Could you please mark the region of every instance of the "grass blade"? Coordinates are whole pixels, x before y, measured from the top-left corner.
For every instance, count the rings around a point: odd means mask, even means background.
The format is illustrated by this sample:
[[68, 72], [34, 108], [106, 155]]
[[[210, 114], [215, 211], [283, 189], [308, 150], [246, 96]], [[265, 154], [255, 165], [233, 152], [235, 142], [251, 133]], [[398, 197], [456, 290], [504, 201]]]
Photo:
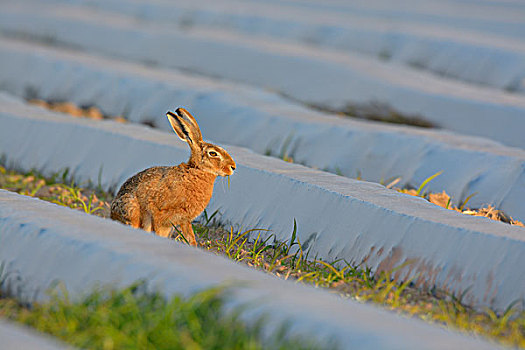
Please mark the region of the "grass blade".
[[476, 192], [473, 193], [466, 198], [461, 205], [459, 209], [461, 211], [463, 211], [466, 205], [472, 197], [473, 197], [478, 193]]
[[422, 191], [430, 181], [431, 181], [435, 178], [443, 173], [443, 171], [440, 171], [430, 176], [422, 182], [422, 183], [419, 187], [416, 194], [417, 196], [421, 196]]

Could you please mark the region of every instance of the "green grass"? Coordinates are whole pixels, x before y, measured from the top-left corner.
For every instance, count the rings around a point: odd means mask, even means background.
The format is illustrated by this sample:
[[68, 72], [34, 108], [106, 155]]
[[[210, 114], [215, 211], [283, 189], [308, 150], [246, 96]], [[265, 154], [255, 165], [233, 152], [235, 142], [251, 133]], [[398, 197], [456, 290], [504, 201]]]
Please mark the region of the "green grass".
[[[246, 231], [236, 234], [231, 229], [227, 231], [221, 228], [207, 225], [196, 225], [195, 230], [203, 248], [227, 256], [233, 260], [262, 270], [280, 277], [332, 290], [345, 297], [362, 302], [368, 302], [379, 305], [396, 312], [469, 333], [489, 337], [506, 344], [517, 346], [525, 346], [525, 312], [522, 305], [513, 304], [503, 313], [498, 314], [489, 309], [476, 310], [463, 303], [461, 295], [457, 297], [436, 289], [425, 289], [417, 288], [408, 281], [400, 283], [394, 279], [395, 273], [401, 266], [393, 270], [374, 275], [369, 268], [349, 264], [345, 261], [327, 262], [309, 257], [301, 249], [300, 242], [296, 241], [292, 231], [292, 239], [287, 242], [276, 241], [272, 235], [262, 239], [264, 231]], [[248, 234], [252, 234], [252, 239], [248, 239]]]
[[14, 320], [43, 332], [51, 334], [76, 347], [88, 349], [277, 349], [318, 349], [335, 348], [335, 345], [320, 345], [308, 337], [290, 337], [283, 325], [280, 331], [268, 337], [263, 337], [264, 318], [255, 320], [248, 325], [241, 319], [239, 311], [224, 312], [224, 290], [218, 288], [205, 290], [187, 298], [175, 296], [168, 300], [159, 293], [148, 291], [144, 283], [138, 283], [122, 290], [101, 289], [93, 292], [79, 301], [74, 302], [69, 299], [66, 293], [54, 293], [50, 301], [42, 304], [35, 303], [30, 307], [19, 304], [15, 299], [0, 298], [0, 316]]
[[[505, 344], [525, 347], [525, 312], [522, 305], [512, 304], [504, 313], [496, 313], [492, 310], [475, 310], [464, 303], [461, 296], [455, 296], [436, 289], [424, 289], [415, 287], [410, 281], [398, 282], [394, 277], [396, 270], [374, 274], [365, 266], [353, 265], [343, 261], [326, 262], [311, 256], [302, 249], [303, 245], [298, 239], [296, 223], [290, 235], [291, 239], [284, 242], [277, 240], [275, 234], [263, 229], [252, 229], [239, 232], [216, 225], [217, 212], [210, 215], [205, 212], [203, 224], [194, 225], [194, 229], [202, 249], [208, 250], [282, 278], [329, 289], [347, 298], [379, 305], [391, 310], [472, 334], [489, 337]], [[0, 187], [5, 187], [6, 182], [18, 192], [36, 195], [45, 190], [45, 186], [54, 186], [49, 179], [42, 179], [34, 172], [27, 175], [4, 170], [0, 174]], [[70, 184], [75, 190], [75, 198], [89, 198], [90, 193], [97, 196], [97, 200], [105, 198], [96, 204], [106, 208], [111, 195], [84, 189]], [[72, 201], [65, 204], [78, 210], [88, 211], [85, 206]], [[420, 186], [418, 194], [422, 195], [430, 179]], [[42, 180], [47, 184], [37, 191], [33, 191]], [[68, 176], [55, 176], [55, 181], [62, 181]], [[104, 210], [99, 210], [95, 214], [104, 216]]]
[[35, 171], [31, 171], [27, 173], [23, 174], [13, 171], [9, 171], [4, 167], [0, 165], [0, 188], [5, 189], [25, 195], [39, 198], [59, 205], [81, 210], [89, 214], [95, 214], [100, 216], [107, 217], [109, 213], [109, 203], [112, 197], [100, 189], [96, 190], [83, 188], [76, 185], [74, 181], [69, 179], [69, 174], [68, 170], [55, 174], [50, 177], [45, 177]]

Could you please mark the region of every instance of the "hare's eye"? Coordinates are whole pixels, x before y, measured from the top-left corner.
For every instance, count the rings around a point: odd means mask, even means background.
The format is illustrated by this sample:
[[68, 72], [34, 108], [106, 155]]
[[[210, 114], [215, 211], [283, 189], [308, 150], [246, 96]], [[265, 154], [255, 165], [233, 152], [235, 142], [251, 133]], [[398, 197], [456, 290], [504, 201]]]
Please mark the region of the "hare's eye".
[[213, 151], [209, 151], [208, 153], [211, 157], [215, 157], [219, 154], [217, 152]]

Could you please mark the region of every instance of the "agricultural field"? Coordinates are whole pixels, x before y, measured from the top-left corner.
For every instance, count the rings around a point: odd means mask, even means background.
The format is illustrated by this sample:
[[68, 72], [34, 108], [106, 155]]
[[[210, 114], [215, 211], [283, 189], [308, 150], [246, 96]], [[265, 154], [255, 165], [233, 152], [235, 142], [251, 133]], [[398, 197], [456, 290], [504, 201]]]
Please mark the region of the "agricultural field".
[[[411, 285], [409, 281], [400, 284], [391, 278], [394, 271], [387, 271], [375, 277], [369, 269], [350, 265], [339, 267], [333, 263], [308, 258], [301, 249], [290, 254], [292, 247], [301, 244], [296, 240], [297, 228], [294, 224], [291, 241], [281, 242], [273, 240], [271, 235], [262, 240], [261, 235], [263, 229], [249, 229], [242, 232], [234, 232], [232, 226], [229, 230], [213, 224], [217, 212], [209, 214], [205, 211], [203, 223], [194, 225], [201, 248], [274, 275], [281, 278], [293, 280], [332, 290], [347, 298], [382, 305], [394, 311], [406, 314], [449, 327], [495, 338], [507, 344], [516, 345], [524, 345], [523, 327], [525, 323], [525, 312], [511, 307], [500, 315], [493, 311], [479, 312], [463, 303], [461, 299], [440, 290], [424, 291]], [[0, 188], [35, 197], [90, 214], [108, 218], [112, 195], [99, 190], [82, 188], [68, 180], [67, 173], [57, 174], [50, 178], [45, 178], [36, 173], [20, 174], [0, 167]], [[53, 306], [44, 306], [43, 313], [34, 319], [9, 298], [2, 304], [0, 298], [0, 304], [6, 315], [15, 319], [19, 318], [25, 322], [37, 325], [48, 317], [53, 320]], [[114, 302], [121, 307], [118, 300], [123, 297], [117, 294], [110, 297], [106, 294], [90, 296], [89, 305], [93, 298], [98, 308], [98, 302]], [[174, 232], [172, 239], [188, 244], [180, 233]], [[211, 300], [206, 302], [221, 302], [220, 295], [212, 293]], [[63, 304], [57, 295], [55, 302], [64, 307], [70, 307], [70, 300]], [[80, 345], [91, 344], [89, 339], [85, 339]], [[53, 334], [61, 334], [56, 330], [47, 330]], [[135, 286], [123, 293], [129, 293], [134, 290]], [[138, 298], [150, 297], [139, 293]], [[257, 237], [249, 241], [250, 234]], [[77, 333], [71, 332], [72, 340]], [[300, 344], [295, 344], [293, 348], [299, 348]], [[69, 335], [62, 335], [67, 340]], [[51, 308], [48, 312], [45, 307]]]
[[[241, 0], [107, 0], [77, 1], [55, 0], [21, 0], [0, 2], [0, 193], [0, 318], [22, 323], [81, 348], [156, 348], [169, 341], [173, 348], [463, 348], [525, 347], [525, 118], [525, 5], [518, 1], [405, 0], [395, 5], [387, 1]], [[150, 166], [180, 164], [188, 159], [189, 149], [173, 132], [165, 113], [182, 106], [195, 115], [205, 140], [222, 145], [236, 161], [235, 174], [215, 180], [213, 197], [204, 212], [192, 223], [199, 247], [193, 249], [177, 227], [167, 239], [121, 226], [109, 220], [111, 201], [126, 178]], [[186, 271], [173, 266], [189, 257], [197, 264]], [[274, 284], [283, 290], [282, 297], [267, 289]], [[248, 292], [238, 291], [244, 283], [257, 285]], [[143, 260], [158, 253], [163, 263]], [[63, 207], [56, 210], [29, 196]], [[150, 282], [145, 271], [156, 271]], [[328, 309], [340, 310], [330, 319]], [[107, 272], [97, 261], [106, 261]], [[101, 319], [119, 320], [100, 324]]]

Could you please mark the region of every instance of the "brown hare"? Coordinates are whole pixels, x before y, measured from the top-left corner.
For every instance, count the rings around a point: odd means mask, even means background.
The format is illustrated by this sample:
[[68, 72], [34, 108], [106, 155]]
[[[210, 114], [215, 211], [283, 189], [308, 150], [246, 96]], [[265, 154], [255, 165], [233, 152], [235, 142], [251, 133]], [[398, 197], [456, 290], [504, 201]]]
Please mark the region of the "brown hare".
[[236, 165], [233, 159], [223, 148], [203, 141], [200, 129], [194, 117], [185, 108], [179, 108], [173, 113], [168, 111], [166, 115], [174, 131], [183, 141], [187, 142], [191, 150], [191, 154], [187, 163], [182, 163], [177, 166], [163, 166], [151, 167], [136, 174], [127, 180], [121, 187], [111, 205], [111, 218], [126, 224], [149, 231], [154, 231], [158, 236], [169, 237], [174, 226], [178, 226], [187, 241], [192, 245], [197, 245], [191, 222], [205, 209], [211, 199], [215, 180], [217, 176], [228, 176], [233, 174]]

